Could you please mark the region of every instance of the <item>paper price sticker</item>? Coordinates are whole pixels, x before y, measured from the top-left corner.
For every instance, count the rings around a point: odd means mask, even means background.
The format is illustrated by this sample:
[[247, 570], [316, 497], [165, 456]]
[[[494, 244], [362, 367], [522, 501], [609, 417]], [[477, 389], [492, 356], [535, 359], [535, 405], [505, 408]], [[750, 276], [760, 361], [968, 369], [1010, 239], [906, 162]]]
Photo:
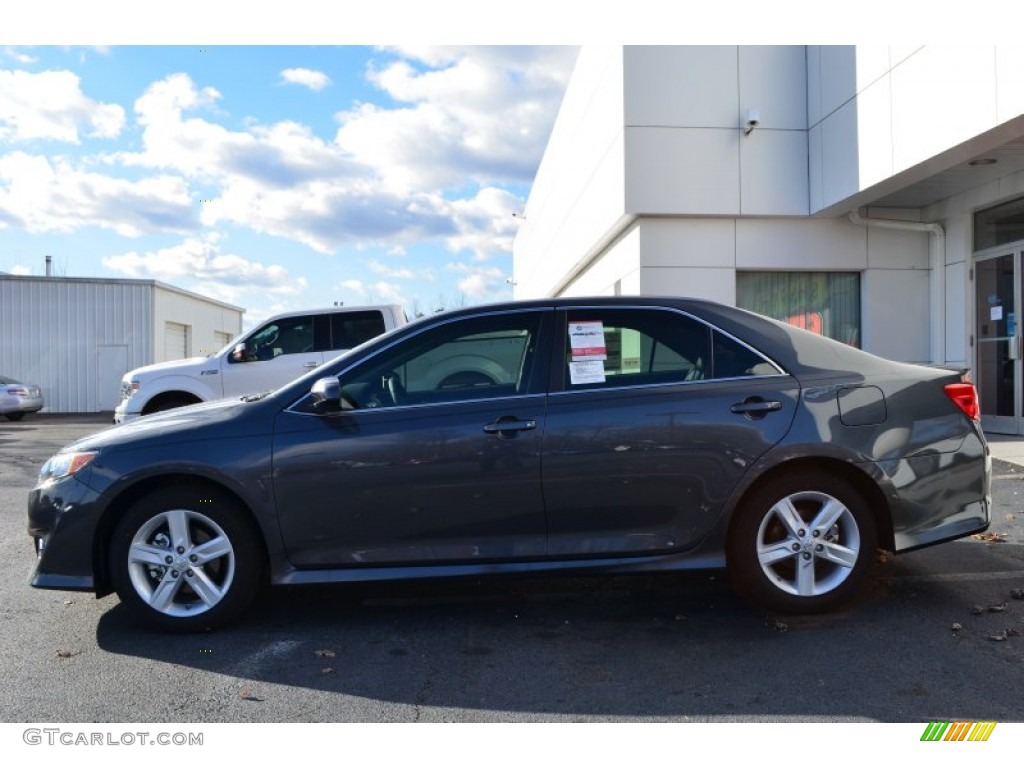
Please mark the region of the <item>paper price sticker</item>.
[[570, 380], [573, 385], [583, 384], [602, 383], [606, 381], [604, 368], [604, 364], [602, 360], [587, 360], [585, 361], [573, 361], [569, 363]]
[[607, 360], [607, 351], [602, 321], [579, 321], [569, 323], [569, 331], [571, 354], [573, 361], [602, 360]]

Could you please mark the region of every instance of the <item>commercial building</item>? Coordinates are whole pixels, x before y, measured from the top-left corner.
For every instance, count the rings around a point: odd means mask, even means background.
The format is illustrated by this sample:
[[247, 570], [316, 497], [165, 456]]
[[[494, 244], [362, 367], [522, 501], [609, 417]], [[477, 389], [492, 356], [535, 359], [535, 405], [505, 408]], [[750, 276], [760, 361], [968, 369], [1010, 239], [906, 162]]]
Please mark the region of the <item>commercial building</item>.
[[241, 331], [243, 309], [151, 280], [134, 280], [20, 276], [0, 274], [0, 374], [41, 386], [48, 412], [93, 412], [113, 410], [119, 401], [121, 376], [129, 370], [147, 364], [218, 351]]
[[770, 314], [893, 359], [970, 368], [979, 387], [986, 430], [1024, 434], [1024, 357], [1018, 320], [1024, 283], [1024, 47], [844, 46], [622, 46], [582, 48], [513, 245], [516, 298], [596, 294], [667, 294], [701, 296]]

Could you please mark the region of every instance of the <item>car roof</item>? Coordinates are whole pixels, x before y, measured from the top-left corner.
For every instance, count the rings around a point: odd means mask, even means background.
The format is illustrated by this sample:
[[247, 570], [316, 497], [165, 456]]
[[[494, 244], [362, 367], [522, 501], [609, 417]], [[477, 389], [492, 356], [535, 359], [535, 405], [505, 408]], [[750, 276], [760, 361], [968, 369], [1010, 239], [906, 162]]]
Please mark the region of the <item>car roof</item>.
[[574, 307], [655, 307], [671, 308], [693, 315], [759, 350], [789, 372], [803, 377], [840, 374], [860, 379], [863, 374], [893, 373], [907, 369], [909, 365], [885, 359], [840, 342], [743, 309], [706, 299], [674, 296], [595, 296], [531, 299], [470, 306], [423, 317], [422, 322], [439, 316], [452, 317], [473, 315], [484, 312], [507, 311], [529, 308], [570, 309]]

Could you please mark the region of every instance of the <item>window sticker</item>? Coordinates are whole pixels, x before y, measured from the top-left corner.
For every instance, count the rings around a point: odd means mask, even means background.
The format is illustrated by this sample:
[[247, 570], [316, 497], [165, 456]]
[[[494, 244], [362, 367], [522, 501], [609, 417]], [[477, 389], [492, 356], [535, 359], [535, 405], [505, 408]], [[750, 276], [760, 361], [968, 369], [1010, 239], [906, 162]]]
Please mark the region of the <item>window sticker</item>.
[[578, 321], [569, 323], [569, 332], [572, 361], [601, 361], [607, 359], [607, 351], [602, 321]]
[[606, 380], [603, 360], [585, 360], [583, 361], [575, 361], [569, 362], [570, 380], [573, 385], [583, 384], [602, 383]]

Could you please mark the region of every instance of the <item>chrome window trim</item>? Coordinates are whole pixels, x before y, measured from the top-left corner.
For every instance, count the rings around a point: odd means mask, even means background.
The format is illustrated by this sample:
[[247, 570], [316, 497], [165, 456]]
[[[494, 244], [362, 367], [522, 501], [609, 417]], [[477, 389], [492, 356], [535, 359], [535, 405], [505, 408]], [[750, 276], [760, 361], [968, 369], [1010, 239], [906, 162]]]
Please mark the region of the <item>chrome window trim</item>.
[[626, 384], [610, 386], [574, 389], [570, 390], [566, 389], [548, 393], [549, 398], [563, 395], [590, 394], [628, 390], [657, 389], [669, 387], [691, 386], [722, 383], [727, 382], [741, 382], [758, 381], [766, 379], [772, 379], [791, 378], [791, 374], [785, 373], [769, 374], [738, 377], [670, 382], [662, 382], [639, 384]]
[[[355, 361], [335, 374], [339, 378], [358, 365], [370, 360], [386, 352], [399, 344], [425, 333], [455, 322], [486, 317], [522, 314], [530, 312], [551, 312], [556, 307], [548, 306], [478, 312], [445, 319], [441, 322], [427, 326], [409, 335], [393, 341], [369, 356]], [[528, 397], [547, 396], [547, 392], [522, 395], [510, 395], [499, 398], [474, 398], [467, 400], [454, 400], [437, 403], [386, 406], [382, 408], [365, 408], [355, 409], [356, 412], [363, 413], [374, 411], [394, 412], [394, 410], [426, 407], [440, 405], [489, 401]], [[323, 414], [303, 412], [294, 410], [300, 403], [310, 397], [310, 393], [306, 392], [283, 410], [302, 416], [310, 416], [321, 418]]]

